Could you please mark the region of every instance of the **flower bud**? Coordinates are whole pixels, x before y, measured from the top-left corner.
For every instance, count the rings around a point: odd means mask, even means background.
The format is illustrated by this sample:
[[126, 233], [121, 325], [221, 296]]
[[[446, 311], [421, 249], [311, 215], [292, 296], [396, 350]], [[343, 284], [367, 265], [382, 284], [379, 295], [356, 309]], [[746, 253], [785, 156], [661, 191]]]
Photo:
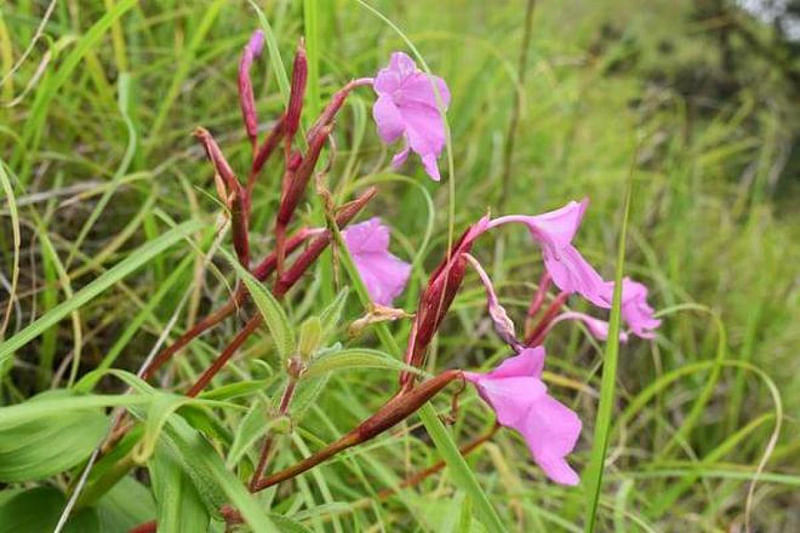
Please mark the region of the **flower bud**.
[[300, 328], [298, 347], [298, 354], [303, 361], [309, 361], [319, 348], [322, 341], [322, 325], [319, 317], [313, 316], [303, 322]]
[[294, 60], [291, 84], [290, 96], [285, 117], [286, 135], [289, 143], [294, 136], [299, 127], [300, 118], [301, 116], [308, 72], [307, 58], [303, 41], [301, 39]]
[[263, 48], [264, 40], [264, 33], [260, 30], [256, 30], [252, 35], [248, 43], [243, 50], [239, 66], [238, 81], [240, 104], [247, 134], [254, 146], [257, 140], [257, 128], [258, 128], [252, 84], [250, 76], [250, 70], [253, 60], [259, 56]]

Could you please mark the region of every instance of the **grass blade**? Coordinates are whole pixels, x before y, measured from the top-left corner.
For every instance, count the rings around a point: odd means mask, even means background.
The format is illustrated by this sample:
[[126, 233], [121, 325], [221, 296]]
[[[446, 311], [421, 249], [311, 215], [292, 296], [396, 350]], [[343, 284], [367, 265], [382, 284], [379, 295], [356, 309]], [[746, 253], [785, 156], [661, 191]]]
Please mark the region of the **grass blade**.
[[15, 351], [24, 346], [43, 332], [57, 323], [68, 314], [84, 305], [125, 277], [130, 274], [173, 245], [206, 225], [205, 221], [193, 220], [179, 225], [133, 251], [123, 260], [77, 292], [70, 298], [55, 307], [14, 336], [0, 344], [0, 363], [12, 355]]
[[615, 393], [617, 364], [618, 360], [621, 311], [621, 299], [626, 237], [633, 183], [629, 177], [626, 190], [622, 226], [619, 239], [612, 308], [610, 314], [608, 339], [604, 356], [600, 398], [589, 465], [584, 480], [586, 491], [586, 508], [585, 531], [594, 531], [598, 504], [602, 485], [603, 471], [611, 427]]

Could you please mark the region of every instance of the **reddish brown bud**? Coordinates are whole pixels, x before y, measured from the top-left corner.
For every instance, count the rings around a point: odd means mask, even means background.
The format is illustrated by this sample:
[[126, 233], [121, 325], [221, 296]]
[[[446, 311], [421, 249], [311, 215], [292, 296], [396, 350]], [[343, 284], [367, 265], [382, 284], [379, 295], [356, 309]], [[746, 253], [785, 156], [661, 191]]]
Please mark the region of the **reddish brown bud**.
[[[448, 254], [430, 276], [428, 284], [420, 299], [417, 312], [409, 339], [405, 357], [406, 363], [419, 368], [423, 364], [427, 347], [440, 326], [460, 287], [466, 271], [467, 261], [463, 254], [470, 251], [473, 242], [485, 229], [488, 222], [488, 217], [484, 217], [477, 223], [467, 229], [453, 246]], [[412, 375], [407, 372], [403, 372], [400, 377], [400, 383], [405, 386], [411, 382]]]
[[331, 100], [306, 135], [307, 141], [309, 142], [318, 135], [319, 129], [326, 126], [333, 122], [336, 115], [344, 103], [352, 88], [350, 84], [348, 84], [334, 94], [331, 98]]
[[332, 126], [330, 125], [321, 129], [316, 137], [312, 140], [304, 157], [294, 172], [288, 170], [286, 177], [285, 189], [283, 193], [277, 217], [278, 224], [283, 225], [288, 224], [294, 211], [302, 197], [328, 135], [332, 131]]
[[254, 148], [256, 147], [258, 131], [257, 133], [258, 123], [255, 108], [255, 104], [251, 79], [249, 71], [253, 62], [261, 53], [264, 41], [264, 33], [260, 30], [256, 30], [252, 35], [248, 43], [243, 50], [239, 65], [238, 78], [238, 83], [240, 102], [245, 128]]
[[226, 203], [231, 211], [232, 237], [235, 250], [242, 266], [249, 267], [249, 247], [248, 224], [249, 203], [248, 194], [239, 182], [216, 142], [208, 131], [199, 126], [194, 133], [203, 145], [207, 155], [214, 166], [215, 170], [227, 187], [227, 194]]
[[294, 60], [292, 75], [290, 96], [285, 118], [287, 142], [291, 142], [299, 126], [308, 74], [308, 67], [306, 53], [303, 40], [301, 38]]
[[238, 181], [233, 171], [213, 137], [205, 128], [197, 127], [194, 132], [194, 136], [200, 141], [204, 148], [208, 157], [225, 183], [230, 193], [237, 190], [239, 185]]

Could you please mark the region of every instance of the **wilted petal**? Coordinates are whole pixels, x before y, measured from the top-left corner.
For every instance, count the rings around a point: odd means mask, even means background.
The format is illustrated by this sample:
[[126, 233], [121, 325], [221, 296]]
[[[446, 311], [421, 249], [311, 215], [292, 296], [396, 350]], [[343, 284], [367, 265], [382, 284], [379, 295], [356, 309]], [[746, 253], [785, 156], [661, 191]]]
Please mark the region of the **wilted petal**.
[[362, 279], [373, 301], [379, 305], [390, 306], [392, 302], [404, 289], [412, 266], [393, 255], [388, 251], [389, 241], [389, 228], [381, 223], [380, 218], [376, 217], [369, 220], [349, 227], [342, 232], [345, 242]]

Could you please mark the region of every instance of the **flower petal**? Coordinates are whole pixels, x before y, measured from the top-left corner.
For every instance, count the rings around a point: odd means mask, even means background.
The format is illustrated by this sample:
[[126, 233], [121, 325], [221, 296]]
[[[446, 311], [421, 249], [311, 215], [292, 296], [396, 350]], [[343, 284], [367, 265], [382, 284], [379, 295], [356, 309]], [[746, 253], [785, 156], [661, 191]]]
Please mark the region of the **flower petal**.
[[[584, 323], [591, 335], [600, 340], [607, 340], [609, 331], [609, 322], [599, 319], [583, 313], [569, 311], [561, 314], [554, 319], [550, 326], [565, 320], [579, 320]], [[628, 341], [628, 334], [620, 330], [619, 337], [620, 342], [625, 343]]]
[[407, 159], [410, 152], [410, 146], [406, 146], [393, 157], [391, 162], [391, 166], [396, 169], [400, 167], [404, 164]]
[[431, 153], [422, 156], [421, 158], [423, 165], [424, 169], [431, 179], [438, 182], [441, 179], [438, 167], [437, 160], [437, 156]]
[[545, 265], [556, 286], [568, 293], [578, 293], [594, 304], [602, 307], [606, 307], [606, 300], [604, 296], [606, 292], [605, 283], [599, 274], [583, 257], [573, 245], [569, 244], [559, 250], [548, 246], [543, 246], [543, 252]]
[[399, 107], [409, 103], [414, 103], [426, 105], [438, 111], [439, 107], [436, 91], [438, 91], [444, 110], [448, 109], [451, 97], [449, 89], [443, 79], [437, 76], [429, 76], [423, 72], [417, 72], [415, 75], [409, 76], [403, 80], [394, 96]]
[[573, 411], [546, 393], [537, 397], [532, 404], [526, 417], [521, 425], [514, 426], [524, 437], [535, 461], [550, 479], [558, 483], [569, 485], [576, 485], [580, 481], [577, 474], [563, 458], [575, 448], [582, 426], [581, 421]]
[[392, 302], [404, 289], [410, 274], [411, 266], [393, 255], [388, 251], [389, 241], [389, 228], [381, 223], [378, 216], [364, 222], [349, 227], [342, 232], [347, 247], [352, 256], [356, 267], [373, 301], [379, 305], [390, 306]]
[[508, 358], [501, 363], [497, 368], [490, 372], [487, 376], [493, 379], [517, 376], [526, 376], [541, 377], [546, 352], [543, 346], [523, 349], [517, 356]]
[[395, 141], [404, 133], [406, 126], [402, 116], [399, 110], [389, 96], [381, 95], [376, 101], [373, 107], [372, 113], [378, 129], [378, 133], [384, 142], [391, 143]]
[[532, 376], [528, 377], [518, 376], [513, 377], [495, 378], [489, 375], [465, 373], [466, 379], [475, 383], [480, 395], [492, 408], [496, 413], [498, 422], [504, 426], [516, 427], [526, 419], [531, 404], [538, 397], [546, 393], [546, 387], [542, 381]]

